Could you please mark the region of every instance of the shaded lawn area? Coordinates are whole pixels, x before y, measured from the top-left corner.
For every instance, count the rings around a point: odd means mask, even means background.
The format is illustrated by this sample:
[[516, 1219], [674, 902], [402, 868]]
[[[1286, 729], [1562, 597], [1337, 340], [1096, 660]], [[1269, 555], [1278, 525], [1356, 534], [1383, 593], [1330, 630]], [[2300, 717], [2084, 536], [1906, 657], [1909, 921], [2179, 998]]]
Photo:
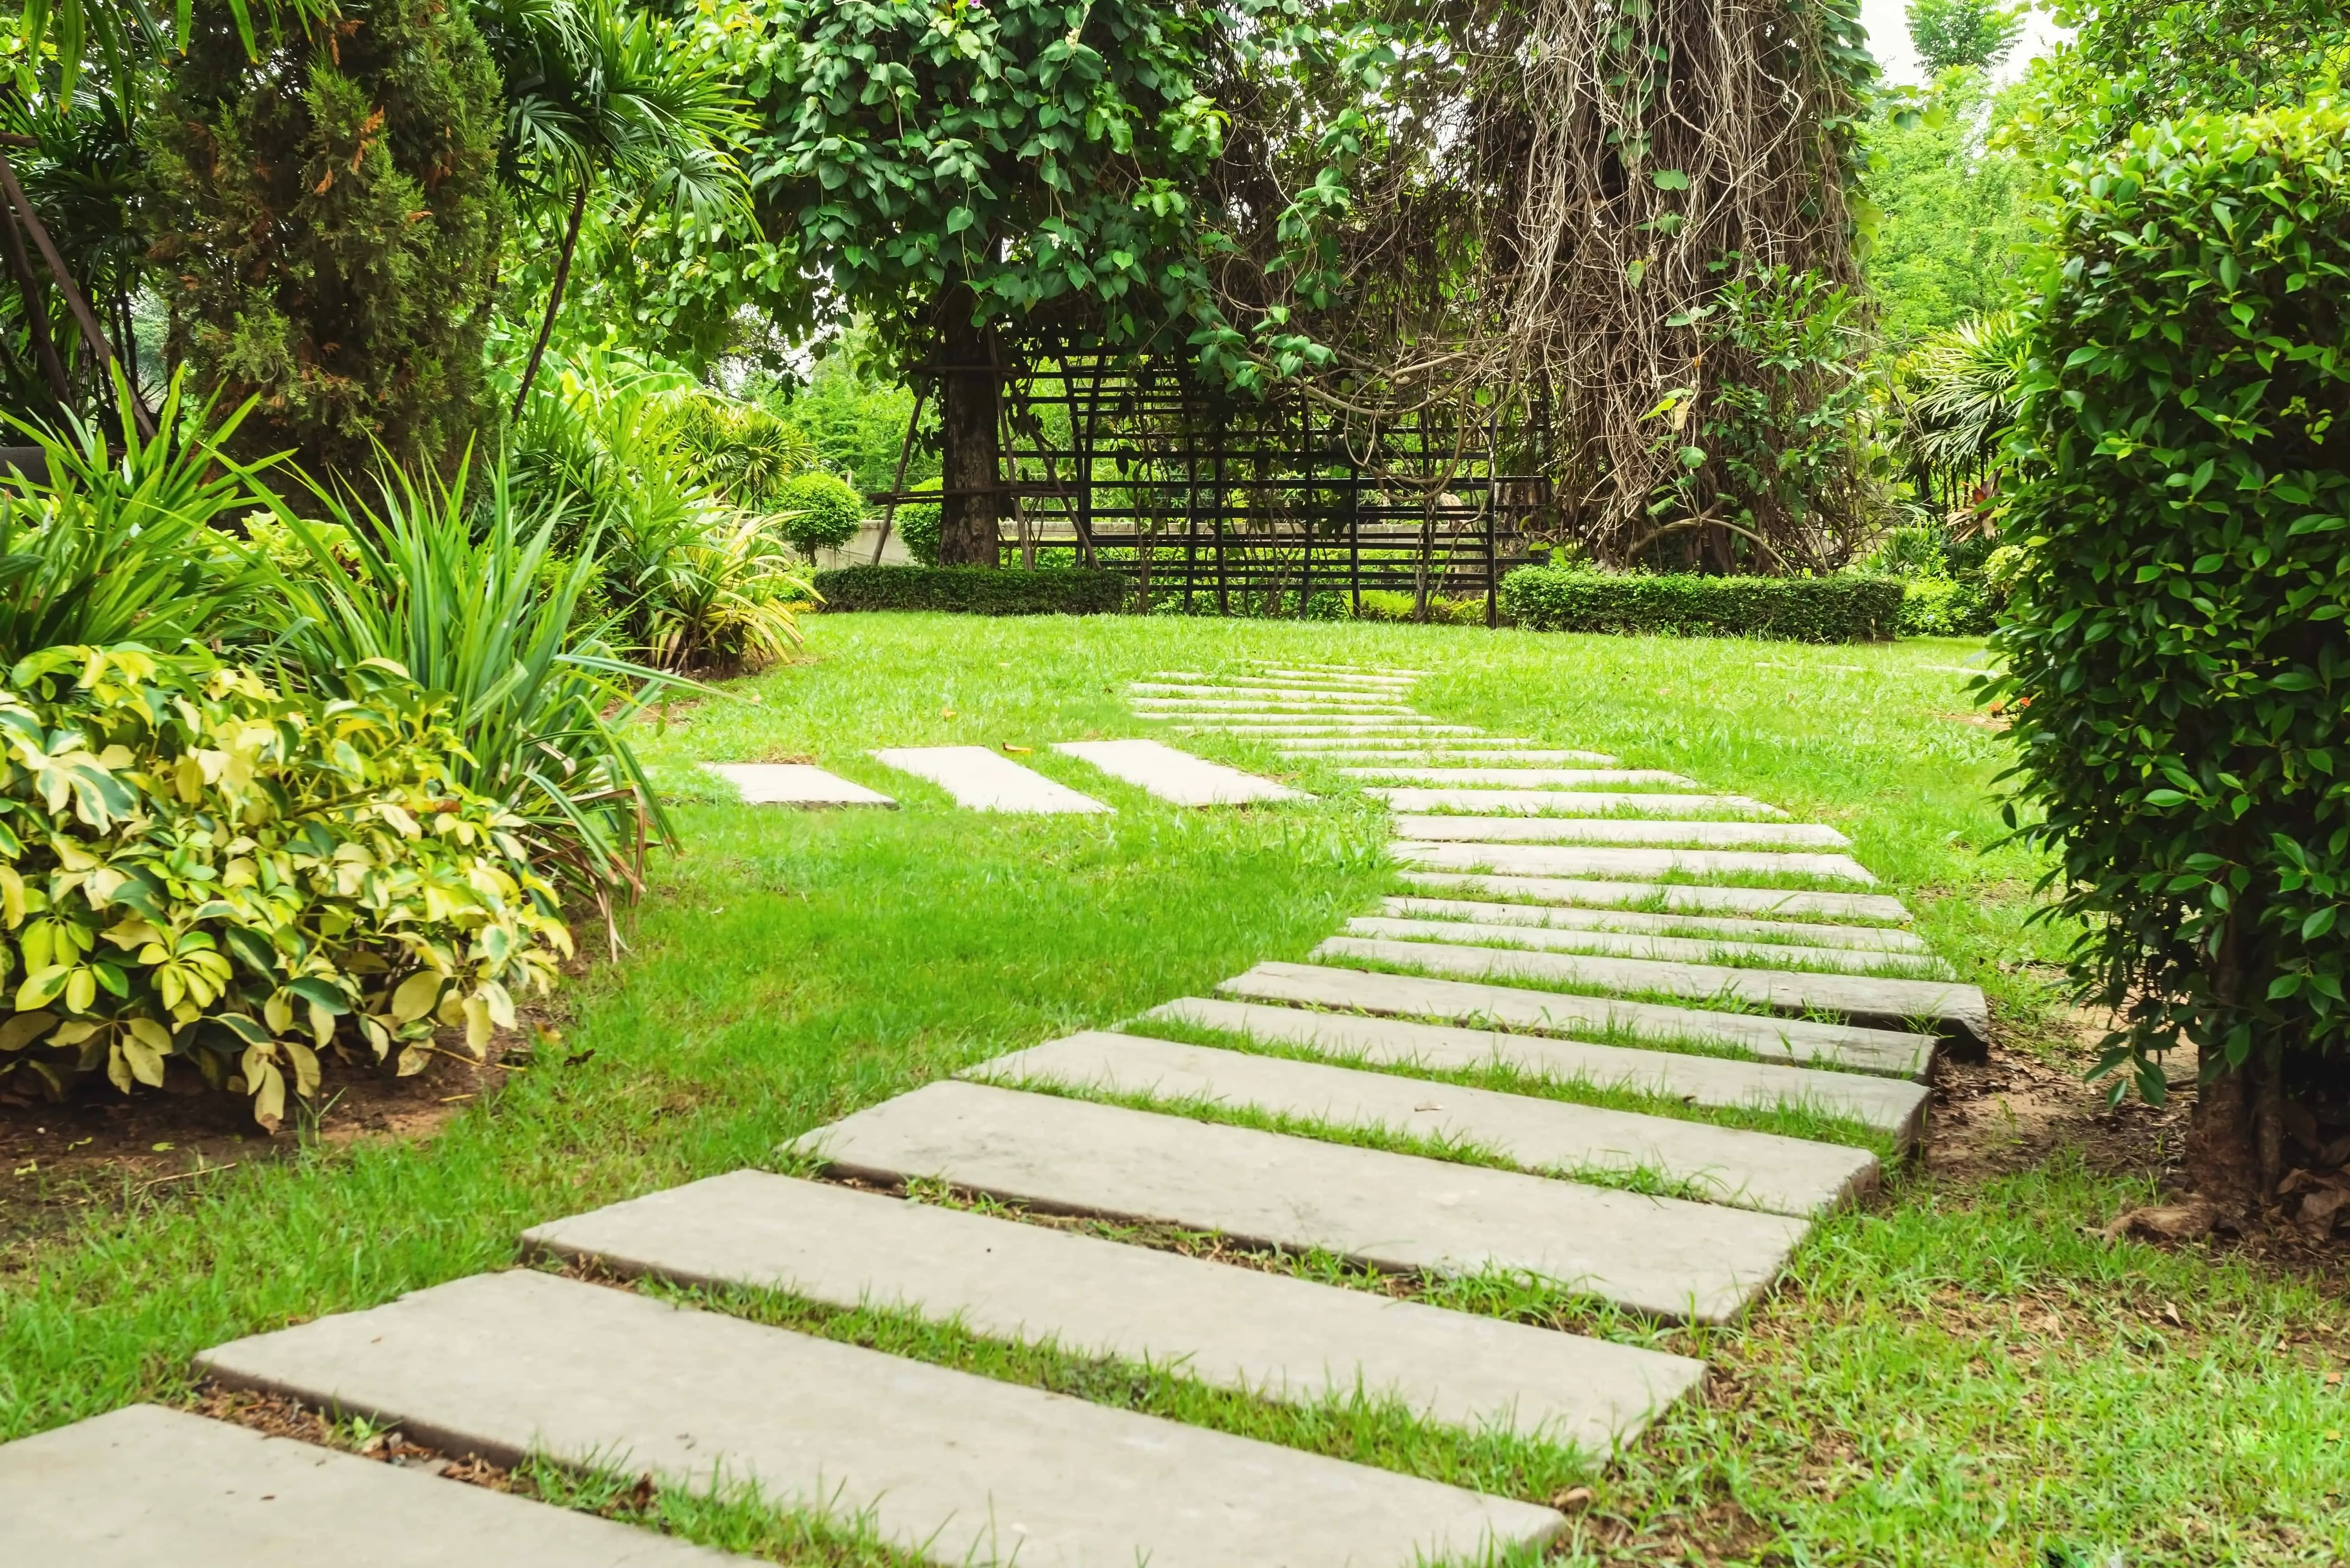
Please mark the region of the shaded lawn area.
[[[1161, 732], [1120, 701], [1124, 681], [1157, 669], [1225, 672], [1244, 659], [1385, 662], [1431, 670], [1410, 700], [1425, 713], [1676, 771], [1842, 827], [1939, 950], [1992, 995], [2006, 1052], [2071, 1064], [2077, 1034], [2049, 1004], [2061, 934], [2024, 924], [2035, 862], [2009, 846], [1989, 791], [2002, 742], [1972, 716], [1961, 667], [1980, 645], [1939, 640], [1857, 648], [1542, 636], [1464, 628], [1114, 618], [1008, 621], [864, 615], [814, 620], [806, 659], [645, 725], [644, 751], [676, 806], [688, 853], [661, 859], [622, 962], [597, 967], [567, 998], [566, 1038], [426, 1142], [307, 1140], [234, 1170], [146, 1192], [44, 1192], [45, 1175], [0, 1176], [18, 1203], [81, 1201], [10, 1252], [0, 1282], [0, 1438], [22, 1435], [140, 1398], [187, 1400], [186, 1357], [203, 1345], [515, 1262], [517, 1232], [537, 1220], [751, 1163], [798, 1133], [989, 1055], [1122, 1018], [1268, 959], [1295, 959], [1389, 888], [1381, 813], [1329, 768], [1285, 769], [1253, 742], [1200, 738], [1195, 749], [1263, 771], [1286, 771], [1319, 797], [1313, 805], [1238, 812], [1179, 812], [1048, 750], [1053, 741]], [[1669, 1416], [1595, 1490], [1564, 1560], [2028, 1564], [2329, 1563], [2350, 1553], [2342, 1303], [2325, 1277], [2085, 1235], [2151, 1191], [2149, 1163], [2057, 1153], [1995, 1179], [1906, 1172], [1869, 1208], [1826, 1223], [1747, 1328], [1704, 1338], [1598, 1325], [1714, 1358], [1711, 1398]], [[941, 794], [864, 755], [877, 746], [944, 743], [1031, 747], [1019, 760], [1117, 806], [1111, 817], [1004, 818], [951, 810]], [[903, 810], [811, 813], [740, 806], [692, 763], [804, 757], [899, 796]], [[1453, 1464], [1406, 1445], [1349, 1449], [1405, 1468]], [[1161, 1390], [1139, 1407], [1245, 1425]], [[1554, 1476], [1556, 1467], [1499, 1464], [1479, 1474]]]

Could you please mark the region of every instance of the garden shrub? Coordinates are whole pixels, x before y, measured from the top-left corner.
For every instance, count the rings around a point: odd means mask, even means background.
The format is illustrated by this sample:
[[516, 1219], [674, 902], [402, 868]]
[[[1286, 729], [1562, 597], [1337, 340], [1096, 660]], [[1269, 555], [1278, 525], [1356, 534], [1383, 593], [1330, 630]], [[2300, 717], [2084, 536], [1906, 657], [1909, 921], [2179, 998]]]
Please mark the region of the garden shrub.
[[1904, 585], [1897, 578], [1856, 574], [1824, 577], [1768, 577], [1608, 574], [1574, 566], [1528, 566], [1509, 574], [1502, 582], [1502, 610], [1515, 625], [1536, 630], [1734, 636], [1820, 642], [1884, 639], [1895, 636], [1904, 598]]
[[[1360, 596], [1360, 606], [1351, 618], [1385, 622], [1413, 622], [1419, 618], [1415, 594], [1393, 590], [1364, 590]], [[1430, 624], [1484, 626], [1486, 610], [1484, 598], [1445, 598], [1432, 594], [1428, 600], [1426, 619]]]
[[2056, 915], [2092, 921], [2072, 972], [2090, 1000], [2125, 1012], [2102, 1066], [2130, 1069], [2150, 1099], [2162, 1096], [2163, 1074], [2147, 1054], [2194, 1040], [2206, 1075], [2188, 1148], [2191, 1176], [2218, 1200], [2247, 1200], [2276, 1177], [2280, 1079], [2350, 1043], [2344, 893], [2350, 888], [2350, 109], [2324, 107], [2139, 128], [2122, 147], [2059, 172], [2054, 241], [2061, 260], [2044, 281], [2009, 539], [2023, 555], [2001, 647], [2022, 789], [2041, 817], [2029, 833], [2055, 854]]
[[436, 1028], [458, 1029], [479, 1055], [494, 1027], [513, 1025], [515, 996], [547, 987], [573, 949], [549, 885], [531, 869], [511, 814], [458, 784], [452, 763], [462, 752], [445, 696], [428, 695], [398, 667], [378, 660], [347, 673], [357, 696], [341, 701], [280, 692], [250, 673], [198, 654], [170, 656], [127, 646], [57, 648], [17, 662], [0, 691], [0, 977], [13, 983], [15, 1013], [0, 1024], [0, 1075], [26, 1071], [58, 1093], [82, 1074], [102, 1070], [119, 1089], [162, 1084], [168, 1058], [185, 1059], [215, 1088], [248, 1095], [263, 1124], [283, 1117], [286, 1093], [315, 1094], [322, 1049], [392, 1064], [402, 1075], [425, 1066]]
[[1115, 613], [1124, 608], [1132, 592], [1132, 582], [1120, 573], [1084, 568], [1061, 567], [1024, 570], [975, 567], [859, 566], [816, 573], [814, 583], [828, 611], [925, 610], [988, 615], [1087, 614]]
[[1951, 637], [1984, 635], [1995, 626], [1995, 609], [1980, 578], [1919, 577], [1903, 580], [1904, 593], [1897, 624], [1897, 634], [1903, 637]]
[[813, 559], [818, 548], [840, 548], [854, 539], [864, 519], [864, 501], [853, 486], [833, 474], [812, 471], [785, 482], [776, 493], [775, 510], [785, 515], [781, 532], [791, 544]]
[[[937, 566], [942, 528], [942, 503], [899, 504], [894, 514], [894, 526], [908, 552], [917, 563], [927, 566]], [[910, 487], [914, 491], [934, 491], [940, 488], [939, 481], [932, 479]]]

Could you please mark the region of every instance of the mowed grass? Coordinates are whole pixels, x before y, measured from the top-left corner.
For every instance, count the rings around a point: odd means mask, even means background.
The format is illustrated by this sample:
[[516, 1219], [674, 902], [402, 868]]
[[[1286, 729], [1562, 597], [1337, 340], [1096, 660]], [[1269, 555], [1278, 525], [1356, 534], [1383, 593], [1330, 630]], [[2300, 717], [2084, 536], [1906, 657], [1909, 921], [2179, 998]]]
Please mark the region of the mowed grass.
[[[205, 1345], [512, 1262], [529, 1224], [703, 1175], [774, 1161], [778, 1142], [989, 1055], [1118, 1020], [1269, 959], [1294, 960], [1398, 885], [1381, 857], [1384, 815], [1336, 763], [1290, 764], [1251, 740], [1195, 736], [1193, 749], [1301, 782], [1315, 803], [1241, 812], [1179, 812], [1048, 750], [1054, 741], [1165, 732], [1119, 700], [1124, 681], [1158, 669], [1232, 672], [1247, 659], [1398, 663], [1432, 671], [1410, 699], [1423, 712], [1686, 774], [1841, 827], [1938, 950], [1991, 994], [2008, 1041], [2054, 1056], [2069, 1047], [2046, 1013], [2062, 933], [2024, 924], [2038, 864], [2016, 846], [1981, 853], [2003, 833], [1990, 790], [2003, 742], [1968, 716], [1966, 642], [1846, 648], [1547, 637], [1461, 628], [1125, 619], [996, 621], [877, 616], [813, 621], [806, 659], [644, 726], [645, 752], [676, 805], [688, 852], [661, 859], [626, 955], [574, 988], [565, 1043], [428, 1141], [289, 1146], [284, 1157], [93, 1209], [68, 1232], [19, 1247], [0, 1280], [0, 1438], [22, 1435], [141, 1398], [185, 1398], [188, 1355]], [[2344, 1314], [2332, 1291], [2258, 1267], [2086, 1236], [2148, 1188], [2065, 1161], [1976, 1189], [1903, 1173], [1869, 1209], [1825, 1223], [1749, 1324], [1701, 1336], [1530, 1310], [1505, 1287], [1433, 1290], [1425, 1298], [1711, 1355], [1718, 1370], [1707, 1401], [1672, 1412], [1593, 1488], [1562, 1561], [2079, 1564], [2331, 1563], [2350, 1555], [2350, 1412], [2339, 1382]], [[1016, 759], [1115, 805], [1111, 816], [1028, 818], [974, 815], [865, 754], [879, 746], [952, 743], [1029, 748]], [[979, 1370], [1274, 1436], [1306, 1419], [1234, 1403], [893, 1324], [830, 1328]], [[1315, 1445], [1414, 1470], [1532, 1490], [1568, 1474], [1555, 1456], [1413, 1438], [1389, 1414]], [[743, 808], [694, 763], [809, 757], [899, 797], [900, 812]], [[838, 1533], [667, 1502], [631, 1515], [795, 1562], [847, 1561]]]

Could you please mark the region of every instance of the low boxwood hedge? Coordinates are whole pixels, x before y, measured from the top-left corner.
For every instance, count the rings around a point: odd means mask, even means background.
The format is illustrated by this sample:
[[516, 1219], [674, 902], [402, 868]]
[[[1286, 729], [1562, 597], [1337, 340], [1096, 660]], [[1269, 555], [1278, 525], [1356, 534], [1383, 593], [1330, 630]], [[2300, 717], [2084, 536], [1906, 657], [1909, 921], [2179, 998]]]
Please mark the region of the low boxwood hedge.
[[1117, 612], [1125, 607], [1133, 589], [1130, 581], [1120, 573], [1071, 567], [1024, 569], [910, 566], [860, 566], [816, 573], [814, 582], [827, 611], [935, 611], [987, 615], [1097, 614]]
[[1887, 639], [1896, 634], [1904, 598], [1904, 583], [1895, 578], [1860, 574], [1813, 578], [1612, 574], [1577, 567], [1528, 566], [1511, 573], [1501, 585], [1502, 609], [1516, 625], [1532, 629], [1581, 632], [1734, 636], [1820, 642]]

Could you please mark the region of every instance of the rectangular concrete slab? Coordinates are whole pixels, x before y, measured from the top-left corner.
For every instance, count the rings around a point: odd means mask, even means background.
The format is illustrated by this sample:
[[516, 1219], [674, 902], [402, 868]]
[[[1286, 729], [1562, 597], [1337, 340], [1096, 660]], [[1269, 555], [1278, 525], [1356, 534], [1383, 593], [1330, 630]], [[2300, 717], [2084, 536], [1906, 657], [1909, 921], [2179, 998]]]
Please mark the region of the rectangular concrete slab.
[[175, 1410], [142, 1404], [0, 1446], [0, 1562], [16, 1568], [750, 1568], [751, 1560], [694, 1547], [650, 1531]]
[[1683, 1053], [1599, 1044], [1538, 1035], [1216, 999], [1194, 998], [1170, 1002], [1141, 1016], [1226, 1032], [1263, 1044], [1307, 1050], [1339, 1060], [1428, 1072], [1503, 1069], [1555, 1084], [1669, 1096], [1700, 1106], [1756, 1109], [1806, 1109], [1856, 1122], [1895, 1137], [1905, 1147], [1916, 1140], [1931, 1089], [1911, 1080]]
[[1152, 699], [1173, 698], [1261, 699], [1284, 702], [1302, 700], [1344, 707], [1365, 704], [1393, 705], [1394, 699], [1385, 693], [1324, 688], [1253, 684], [1224, 685], [1132, 682], [1127, 689], [1130, 695]]
[[1826, 1212], [1878, 1183], [1878, 1161], [1866, 1150], [1690, 1121], [1216, 1048], [1103, 1032], [1086, 1032], [980, 1064], [961, 1075], [1014, 1086], [1055, 1085], [1124, 1096], [1243, 1108], [1358, 1132], [1371, 1131], [1468, 1146], [1525, 1169], [1573, 1177], [1586, 1172], [1650, 1172], [1711, 1202], [1796, 1216]]
[[965, 808], [1015, 814], [1107, 814], [1113, 809], [981, 745], [888, 749], [872, 753], [878, 760], [940, 785]]
[[1694, 1001], [1726, 1000], [1759, 1004], [1787, 1012], [1835, 1012], [1868, 1023], [1931, 1020], [1978, 1044], [1988, 1040], [1987, 1003], [1979, 987], [1937, 981], [1815, 973], [1594, 955], [1528, 951], [1497, 948], [1339, 936], [1325, 940], [1311, 956], [1327, 961], [1384, 962], [1456, 978], [1492, 981], [1520, 980], [1587, 986], [1610, 992], [1671, 995]]
[[808, 763], [700, 763], [702, 769], [735, 785], [744, 804], [774, 804], [802, 806], [860, 805], [895, 807], [895, 799]]
[[1771, 845], [1837, 849], [1850, 843], [1840, 832], [1822, 825], [1774, 822], [1596, 817], [1398, 815], [1391, 825], [1398, 837], [1420, 842], [1621, 844], [1625, 845], [1677, 844], [1708, 848]]
[[1392, 812], [1511, 815], [1717, 817], [1774, 817], [1785, 815], [1769, 805], [1747, 796], [1580, 790], [1526, 790], [1477, 787], [1462, 788], [1371, 786], [1363, 793], [1385, 802]]
[[1285, 675], [1305, 672], [1319, 677], [1335, 677], [1412, 683], [1432, 672], [1421, 670], [1395, 667], [1368, 667], [1353, 665], [1292, 661], [1286, 664], [1265, 664], [1258, 667], [1266, 674]]
[[1367, 765], [1342, 769], [1348, 777], [1464, 786], [1503, 786], [1568, 790], [1624, 788], [1636, 785], [1659, 785], [1697, 788], [1696, 781], [1680, 774], [1660, 770], [1597, 768], [1446, 767]]
[[951, 1081], [932, 1084], [806, 1135], [792, 1147], [850, 1175], [895, 1181], [924, 1177], [1055, 1210], [1169, 1223], [1295, 1251], [1321, 1249], [1376, 1268], [1452, 1276], [1495, 1271], [1523, 1272], [1583, 1293], [1675, 1321], [1727, 1322], [1769, 1286], [1808, 1223], [1795, 1218], [1642, 1195], [1509, 1171], [1298, 1137], [1057, 1096]]
[[1390, 845], [1391, 855], [1411, 866], [1516, 875], [1638, 878], [1672, 874], [1795, 876], [1873, 885], [1877, 877], [1850, 857], [1827, 853], [1529, 845], [1401, 839]]
[[1768, 1060], [1922, 1079], [1937, 1041], [1932, 1035], [1748, 1013], [1737, 1013], [1443, 979], [1305, 964], [1265, 962], [1218, 985], [1219, 992], [1243, 999], [1583, 1037], [1612, 1033], [1644, 1044], [1740, 1051]]
[[331, 1316], [207, 1351], [198, 1364], [215, 1379], [400, 1424], [441, 1447], [508, 1462], [528, 1452], [652, 1474], [660, 1483], [711, 1492], [755, 1484], [765, 1501], [847, 1521], [864, 1516], [881, 1541], [940, 1564], [1175, 1564], [1359, 1565], [1546, 1539], [1562, 1522], [1551, 1511], [1306, 1454], [529, 1270], [463, 1278], [368, 1311]]
[[1311, 795], [1253, 774], [1203, 760], [1153, 740], [1055, 742], [1055, 751], [1076, 757], [1176, 805], [1204, 806], [1312, 799]]
[[1069, 1354], [1146, 1362], [1211, 1384], [1293, 1402], [1393, 1397], [1425, 1417], [1471, 1430], [1491, 1427], [1605, 1455], [1703, 1376], [1700, 1362], [1061, 1230], [754, 1171], [737, 1171], [538, 1227], [525, 1235], [525, 1245], [551, 1256], [693, 1283], [782, 1290], [836, 1308], [895, 1307], [1003, 1340], [1053, 1343]]
[[[1345, 740], [1333, 742], [1275, 742], [1275, 749], [1305, 759], [1335, 763], [1389, 762], [1399, 764], [1431, 764], [1439, 768], [1498, 762], [1605, 763], [1615, 760], [1603, 753], [1537, 749], [1491, 749], [1481, 739], [1454, 742], [1450, 750], [1445, 745]], [[1326, 745], [1340, 749], [1310, 751], [1304, 748]]]
[[1382, 900], [1382, 912], [1395, 917], [1448, 919], [1569, 929], [1633, 931], [1672, 936], [1708, 937], [1921, 954], [1930, 951], [1916, 933], [1896, 928], [1693, 915], [1686, 913], [1416, 897], [1390, 897]]
[[1352, 936], [1532, 949], [1698, 963], [1762, 963], [1854, 974], [1883, 974], [1916, 979], [1952, 980], [1950, 967], [1932, 954], [1629, 932], [1540, 927], [1513, 922], [1483, 922], [1383, 916], [1351, 919], [1346, 931]]
[[1364, 704], [1348, 701], [1305, 699], [1192, 699], [1131, 697], [1128, 700], [1137, 711], [1158, 717], [1182, 715], [1282, 718], [1367, 717], [1388, 718], [1415, 716], [1409, 707], [1399, 704]]
[[[1384, 757], [1394, 751], [1425, 750], [1447, 753], [1467, 747], [1500, 750], [1515, 755], [1531, 747], [1543, 747], [1550, 744], [1529, 737], [1477, 735], [1468, 740], [1421, 742], [1413, 739], [1393, 740], [1365, 740], [1352, 737], [1285, 741], [1279, 743], [1283, 749], [1300, 751], [1364, 749]], [[1565, 754], [1575, 760], [1586, 761], [1604, 765], [1616, 759], [1598, 753], [1572, 752]]]
[[1908, 922], [1911, 915], [1898, 899], [1886, 895], [1789, 889], [1409, 870], [1400, 873], [1402, 880], [1417, 887], [1457, 892], [1478, 892], [1534, 906], [1609, 908], [1647, 904], [1664, 910], [1719, 912], [1770, 917], [1807, 915], [1858, 921]]
[[1206, 726], [1254, 732], [1307, 735], [1324, 734], [1474, 735], [1474, 727], [1445, 724], [1434, 719], [1406, 713], [1390, 716], [1325, 713], [1182, 713], [1138, 709], [1139, 717], [1159, 721], [1191, 718]]

